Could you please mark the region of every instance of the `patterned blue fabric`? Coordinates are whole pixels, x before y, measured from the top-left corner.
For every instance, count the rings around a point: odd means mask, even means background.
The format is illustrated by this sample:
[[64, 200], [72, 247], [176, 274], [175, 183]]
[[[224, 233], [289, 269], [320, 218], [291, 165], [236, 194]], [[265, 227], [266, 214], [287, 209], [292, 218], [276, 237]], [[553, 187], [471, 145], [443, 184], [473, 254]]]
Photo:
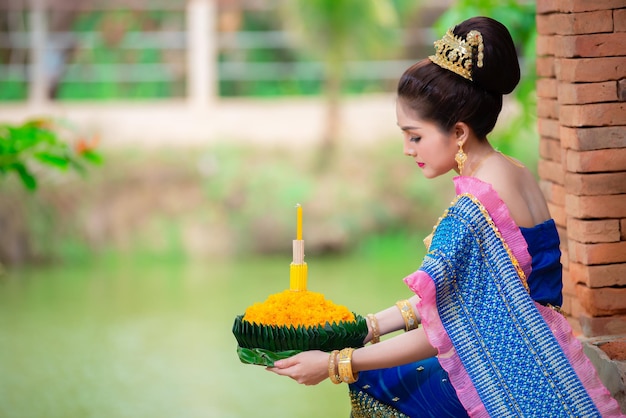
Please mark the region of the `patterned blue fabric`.
[[578, 416], [593, 417], [600, 416], [596, 408], [523, 285], [509, 254], [494, 226], [481, 206], [470, 197], [461, 195], [441, 220], [421, 269], [430, 275], [437, 289], [437, 308], [444, 327], [489, 414], [496, 417], [514, 416], [561, 417]]
[[[383, 403], [391, 406], [411, 418], [430, 417], [467, 417], [468, 415], [459, 401], [454, 388], [436, 358], [435, 357], [398, 367], [361, 372], [358, 381], [350, 386], [351, 393], [365, 393]], [[556, 225], [552, 219], [531, 228], [519, 228], [528, 245], [528, 250], [532, 258], [532, 272], [527, 279], [532, 299], [540, 303], [560, 306], [562, 302], [562, 273], [560, 259], [560, 243]], [[540, 416], [538, 411], [536, 416]]]
[[426, 417], [430, 418], [457, 417], [464, 417], [468, 416], [457, 396], [454, 388], [449, 381], [447, 373], [442, 369], [436, 357], [398, 367], [361, 372], [359, 374], [358, 381], [350, 386], [350, 391], [354, 393], [363, 392], [383, 403], [390, 406], [412, 418]]

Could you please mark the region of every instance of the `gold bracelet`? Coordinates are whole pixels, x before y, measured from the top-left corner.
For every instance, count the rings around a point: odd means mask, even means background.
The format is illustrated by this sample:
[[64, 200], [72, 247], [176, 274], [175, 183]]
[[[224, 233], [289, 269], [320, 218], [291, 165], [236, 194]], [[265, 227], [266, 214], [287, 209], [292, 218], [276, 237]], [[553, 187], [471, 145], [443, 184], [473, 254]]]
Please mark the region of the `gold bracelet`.
[[378, 323], [377, 319], [375, 315], [370, 313], [365, 316], [369, 319], [372, 331], [372, 337], [370, 341], [373, 344], [377, 344], [380, 340], [380, 335]]
[[355, 377], [353, 373], [351, 361], [352, 361], [352, 355], [355, 349], [353, 348], [344, 348], [339, 352], [338, 363], [338, 370], [341, 380], [342, 381], [349, 384], [356, 382], [358, 378], [358, 371]]
[[396, 301], [396, 305], [400, 311], [404, 320], [405, 324], [405, 331], [409, 331], [413, 329], [418, 328], [419, 324], [417, 318], [413, 309], [409, 301], [407, 300], [402, 300], [397, 302]]
[[335, 384], [340, 384], [341, 382], [336, 365], [336, 358], [339, 352], [339, 350], [334, 350], [330, 353], [329, 357], [328, 370], [330, 380]]

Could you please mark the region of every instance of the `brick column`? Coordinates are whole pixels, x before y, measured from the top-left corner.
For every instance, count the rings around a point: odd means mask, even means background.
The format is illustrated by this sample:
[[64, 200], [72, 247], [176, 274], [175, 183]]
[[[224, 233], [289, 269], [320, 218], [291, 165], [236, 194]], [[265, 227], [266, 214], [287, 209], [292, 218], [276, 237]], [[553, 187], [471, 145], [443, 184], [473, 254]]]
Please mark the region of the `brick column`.
[[583, 334], [587, 336], [626, 334], [626, 47], [626, 0], [537, 0], [537, 67], [538, 125], [540, 137], [539, 173], [541, 185], [561, 234], [564, 272], [564, 312], [572, 317], [575, 326], [579, 323]]

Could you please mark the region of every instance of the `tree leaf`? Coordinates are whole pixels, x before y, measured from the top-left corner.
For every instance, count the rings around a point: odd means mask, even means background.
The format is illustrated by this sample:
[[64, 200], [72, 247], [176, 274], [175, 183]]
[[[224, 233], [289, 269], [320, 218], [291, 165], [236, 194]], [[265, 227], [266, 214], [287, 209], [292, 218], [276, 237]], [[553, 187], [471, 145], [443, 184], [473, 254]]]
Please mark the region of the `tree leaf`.
[[67, 169], [70, 165], [68, 158], [64, 156], [60, 156], [55, 154], [43, 151], [44, 152], [38, 152], [34, 154], [34, 157], [43, 163], [61, 169]]
[[91, 163], [96, 164], [100, 164], [104, 161], [103, 160], [102, 156], [98, 153], [94, 151], [90, 150], [86, 150], [80, 155], [84, 158]]
[[21, 163], [16, 163], [11, 166], [18, 174], [24, 185], [27, 189], [32, 191], [37, 188], [37, 182], [35, 178], [29, 171], [26, 166]]

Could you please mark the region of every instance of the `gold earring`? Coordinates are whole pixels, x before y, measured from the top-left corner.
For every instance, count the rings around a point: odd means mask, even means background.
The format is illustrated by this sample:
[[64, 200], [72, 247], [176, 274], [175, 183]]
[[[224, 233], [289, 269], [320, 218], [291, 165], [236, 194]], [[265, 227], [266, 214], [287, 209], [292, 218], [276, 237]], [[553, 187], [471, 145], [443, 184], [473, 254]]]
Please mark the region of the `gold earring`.
[[455, 155], [455, 160], [458, 166], [459, 172], [459, 174], [462, 174], [463, 168], [465, 163], [467, 159], [467, 154], [464, 153], [463, 148], [462, 149], [463, 144], [460, 140], [458, 143], [459, 149]]

